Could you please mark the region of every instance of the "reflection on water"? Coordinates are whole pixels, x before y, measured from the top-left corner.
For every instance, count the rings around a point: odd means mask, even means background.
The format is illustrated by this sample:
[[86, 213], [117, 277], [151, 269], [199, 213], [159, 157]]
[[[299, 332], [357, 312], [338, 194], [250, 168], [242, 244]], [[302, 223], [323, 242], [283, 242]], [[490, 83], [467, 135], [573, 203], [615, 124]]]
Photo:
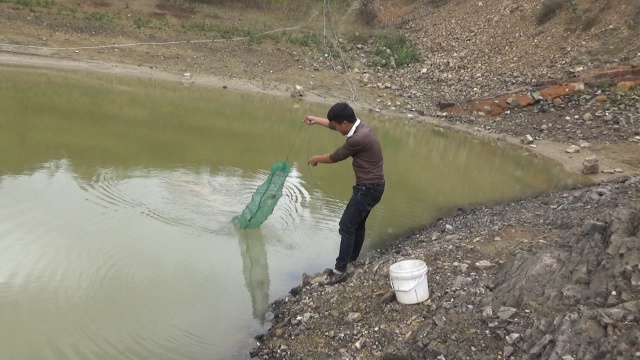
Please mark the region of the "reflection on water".
[[253, 317], [262, 324], [264, 323], [266, 312], [269, 302], [269, 277], [266, 246], [260, 229], [238, 229], [239, 235], [239, 242], [243, 264], [243, 272], [245, 280], [245, 285], [250, 293], [253, 313]]
[[[309, 114], [325, 114], [327, 108], [294, 100], [189, 87], [146, 80], [81, 75], [40, 70], [0, 67], [0, 220], [0, 323], [12, 326], [0, 326], [0, 358], [15, 359], [239, 359], [246, 358], [254, 336], [265, 330], [265, 308], [300, 282], [300, 274], [318, 272], [333, 264], [339, 246], [338, 220], [349, 196], [354, 177], [349, 162], [311, 168], [305, 164], [310, 154], [330, 152], [345, 140], [339, 134], [316, 127], [305, 127], [292, 150], [302, 119]], [[583, 178], [566, 174], [560, 165], [503, 144], [494, 144], [414, 122], [386, 119], [364, 112], [361, 116], [376, 129], [384, 149], [387, 184], [384, 197], [369, 218], [366, 249], [382, 247], [402, 235], [458, 207], [507, 200], [582, 183]], [[274, 212], [259, 229], [241, 230], [230, 221], [250, 200], [257, 186], [264, 182], [273, 163], [288, 157], [293, 167]]]

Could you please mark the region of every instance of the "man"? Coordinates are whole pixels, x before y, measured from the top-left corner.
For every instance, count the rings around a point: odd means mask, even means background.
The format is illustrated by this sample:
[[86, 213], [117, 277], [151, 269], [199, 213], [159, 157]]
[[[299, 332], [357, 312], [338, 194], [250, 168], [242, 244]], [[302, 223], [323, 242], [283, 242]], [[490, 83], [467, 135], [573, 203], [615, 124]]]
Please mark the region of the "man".
[[365, 223], [372, 209], [380, 200], [384, 192], [385, 184], [383, 169], [383, 157], [381, 147], [378, 139], [372, 128], [357, 118], [353, 109], [346, 102], [338, 102], [329, 109], [326, 119], [309, 115], [304, 119], [305, 123], [311, 125], [318, 124], [339, 132], [346, 137], [346, 142], [332, 153], [312, 156], [308, 161], [308, 165], [315, 166], [319, 163], [336, 163], [351, 157], [356, 183], [353, 187], [352, 195], [344, 211], [339, 224], [339, 232], [341, 236], [340, 249], [335, 265], [335, 274], [342, 276], [346, 273], [348, 263], [356, 261], [359, 255], [365, 239]]

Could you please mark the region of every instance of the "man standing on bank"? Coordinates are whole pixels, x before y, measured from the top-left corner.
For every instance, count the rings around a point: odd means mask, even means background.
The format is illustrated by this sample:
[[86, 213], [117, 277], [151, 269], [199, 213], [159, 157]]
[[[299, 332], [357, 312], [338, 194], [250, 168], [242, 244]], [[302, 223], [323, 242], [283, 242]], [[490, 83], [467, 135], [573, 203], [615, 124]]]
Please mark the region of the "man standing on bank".
[[384, 191], [385, 183], [383, 169], [383, 156], [379, 140], [371, 127], [357, 118], [351, 106], [344, 102], [338, 102], [329, 109], [326, 119], [314, 116], [308, 116], [304, 119], [305, 123], [311, 125], [318, 124], [339, 132], [346, 137], [346, 142], [332, 153], [312, 156], [308, 161], [308, 165], [315, 166], [319, 163], [329, 164], [339, 162], [351, 157], [356, 183], [353, 187], [352, 195], [344, 211], [339, 223], [339, 233], [341, 237], [339, 254], [336, 260], [335, 271], [339, 276], [346, 273], [348, 263], [356, 261], [362, 248], [365, 238], [365, 223], [373, 207], [380, 201]]

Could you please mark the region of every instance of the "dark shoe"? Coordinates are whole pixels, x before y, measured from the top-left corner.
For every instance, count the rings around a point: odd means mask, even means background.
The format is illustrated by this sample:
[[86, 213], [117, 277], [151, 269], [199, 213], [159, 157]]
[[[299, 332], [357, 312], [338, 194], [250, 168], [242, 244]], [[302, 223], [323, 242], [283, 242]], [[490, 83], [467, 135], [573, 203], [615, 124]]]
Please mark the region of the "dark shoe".
[[349, 278], [349, 273], [336, 270], [333, 270], [332, 272], [327, 275], [327, 278], [323, 285], [332, 285], [344, 282]]

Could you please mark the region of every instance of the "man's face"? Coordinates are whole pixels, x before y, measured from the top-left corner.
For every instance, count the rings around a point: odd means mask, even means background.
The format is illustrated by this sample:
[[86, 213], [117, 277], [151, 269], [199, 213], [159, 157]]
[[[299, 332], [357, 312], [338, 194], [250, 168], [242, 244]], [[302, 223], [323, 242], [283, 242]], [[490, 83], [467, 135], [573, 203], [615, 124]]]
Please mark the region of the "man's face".
[[347, 135], [349, 132], [351, 128], [350, 126], [351, 124], [345, 121], [341, 123], [333, 122], [335, 121], [330, 121], [336, 130], [340, 132], [343, 135]]

